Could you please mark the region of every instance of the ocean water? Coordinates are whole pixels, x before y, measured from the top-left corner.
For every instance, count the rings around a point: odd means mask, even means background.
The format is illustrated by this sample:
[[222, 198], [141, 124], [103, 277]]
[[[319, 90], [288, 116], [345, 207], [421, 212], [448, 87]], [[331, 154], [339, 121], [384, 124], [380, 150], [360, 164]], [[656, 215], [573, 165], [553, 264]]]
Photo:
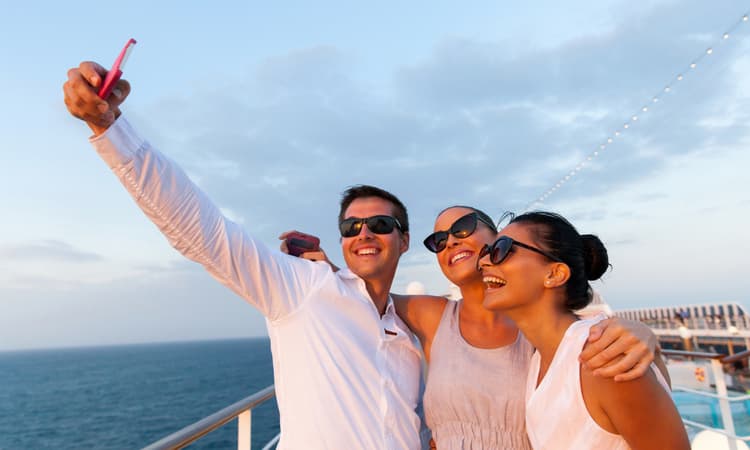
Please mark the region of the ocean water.
[[[273, 383], [272, 365], [269, 340], [265, 338], [238, 340], [140, 345], [0, 353], [0, 450], [30, 449], [125, 449], [140, 448], [229, 405]], [[278, 413], [274, 399], [253, 410], [253, 448], [260, 448], [278, 433]], [[236, 449], [236, 420], [232, 422], [204, 437], [188, 448], [195, 449]]]

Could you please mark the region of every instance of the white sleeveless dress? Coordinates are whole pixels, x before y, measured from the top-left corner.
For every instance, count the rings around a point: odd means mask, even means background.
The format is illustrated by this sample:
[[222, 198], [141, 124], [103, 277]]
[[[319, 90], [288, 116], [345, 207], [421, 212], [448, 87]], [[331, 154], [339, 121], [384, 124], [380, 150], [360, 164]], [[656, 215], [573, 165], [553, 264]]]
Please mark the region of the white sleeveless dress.
[[[534, 450], [559, 450], [568, 449], [583, 450], [590, 449], [625, 450], [630, 448], [621, 435], [611, 433], [603, 429], [590, 417], [583, 399], [580, 382], [580, 365], [578, 357], [588, 337], [590, 327], [606, 317], [598, 316], [592, 319], [576, 321], [568, 328], [555, 354], [548, 370], [538, 387], [536, 385], [540, 368], [540, 355], [536, 351], [532, 357], [526, 385], [526, 429]], [[668, 385], [653, 363], [651, 367], [664, 388], [669, 391]]]

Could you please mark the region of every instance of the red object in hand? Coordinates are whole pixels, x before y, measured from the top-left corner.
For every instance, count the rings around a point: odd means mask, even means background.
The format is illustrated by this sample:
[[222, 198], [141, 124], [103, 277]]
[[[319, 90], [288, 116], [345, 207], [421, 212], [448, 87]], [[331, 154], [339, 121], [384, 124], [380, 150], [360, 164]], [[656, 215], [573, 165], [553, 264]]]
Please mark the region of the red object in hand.
[[299, 257], [302, 253], [316, 251], [320, 251], [320, 241], [318, 237], [299, 232], [292, 232], [286, 236], [285, 240], [289, 254], [295, 256]]
[[130, 38], [118, 56], [109, 72], [107, 74], [99, 90], [98, 95], [101, 99], [107, 99], [115, 85], [122, 75], [122, 70], [132, 48], [136, 43], [135, 39]]

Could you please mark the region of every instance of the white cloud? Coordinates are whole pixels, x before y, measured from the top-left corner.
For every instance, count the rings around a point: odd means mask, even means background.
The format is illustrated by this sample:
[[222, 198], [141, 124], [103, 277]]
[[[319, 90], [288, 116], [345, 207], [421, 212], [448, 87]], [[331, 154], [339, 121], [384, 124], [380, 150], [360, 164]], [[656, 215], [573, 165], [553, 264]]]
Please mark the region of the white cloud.
[[0, 258], [8, 258], [16, 261], [23, 260], [40, 260], [44, 261], [49, 260], [62, 261], [71, 263], [99, 261], [104, 258], [100, 255], [95, 253], [77, 249], [68, 243], [58, 240], [40, 240], [42, 241], [14, 244], [0, 245]]

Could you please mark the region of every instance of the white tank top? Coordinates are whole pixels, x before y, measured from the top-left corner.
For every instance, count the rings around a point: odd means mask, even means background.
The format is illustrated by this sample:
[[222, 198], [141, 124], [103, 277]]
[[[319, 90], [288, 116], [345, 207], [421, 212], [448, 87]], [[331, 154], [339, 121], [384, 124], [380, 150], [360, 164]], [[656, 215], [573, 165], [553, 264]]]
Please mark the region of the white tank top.
[[[577, 450], [594, 449], [620, 450], [630, 448], [622, 436], [603, 429], [592, 419], [587, 410], [582, 395], [580, 381], [580, 365], [578, 357], [588, 337], [590, 327], [606, 317], [598, 316], [592, 319], [576, 321], [569, 327], [560, 343], [547, 372], [537, 388], [536, 383], [540, 367], [540, 355], [536, 351], [532, 357], [526, 385], [526, 429], [534, 450], [561, 449], [573, 449]], [[653, 363], [651, 367], [662, 386], [669, 392], [668, 385]]]

